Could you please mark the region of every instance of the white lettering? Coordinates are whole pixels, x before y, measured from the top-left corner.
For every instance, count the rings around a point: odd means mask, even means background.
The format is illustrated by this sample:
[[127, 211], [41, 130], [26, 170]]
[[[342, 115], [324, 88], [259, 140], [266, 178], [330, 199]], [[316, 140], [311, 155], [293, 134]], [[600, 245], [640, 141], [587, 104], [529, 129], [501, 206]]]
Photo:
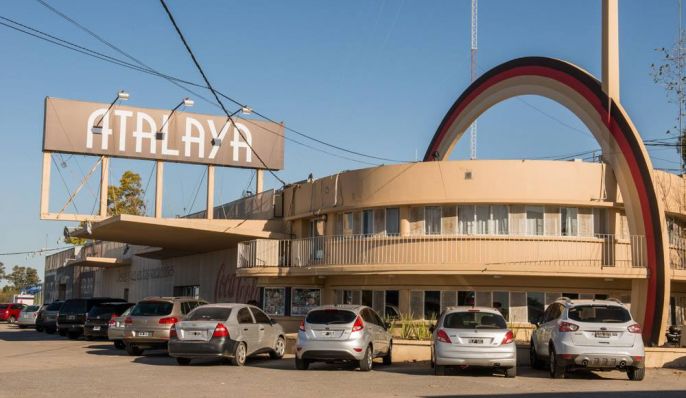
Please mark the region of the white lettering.
[[126, 149], [126, 141], [127, 123], [127, 119], [133, 115], [133, 111], [119, 110], [115, 110], [114, 115], [119, 117], [119, 145], [118, 150], [123, 153]]
[[[252, 145], [252, 137], [250, 132], [248, 128], [244, 125], [240, 123], [235, 124], [233, 139], [230, 144], [233, 148], [233, 161], [239, 161], [239, 152], [240, 148], [245, 148], [246, 152], [246, 160], [248, 163], [252, 162], [252, 152], [250, 148]], [[244, 138], [245, 136], [245, 141], [241, 141], [241, 132]]]
[[[212, 137], [216, 139], [218, 138], [222, 143], [229, 129], [230, 122], [227, 120], [223, 125], [222, 129], [219, 134], [217, 134], [215, 125], [213, 120], [209, 119], [208, 123]], [[221, 145], [212, 145], [212, 147], [209, 155], [209, 159], [214, 159]]]
[[94, 111], [90, 114], [87, 123], [87, 127], [86, 146], [89, 150], [93, 148], [93, 128], [96, 123], [102, 118], [101, 126], [102, 128], [101, 146], [102, 150], [107, 150], [108, 146], [109, 136], [113, 134], [109, 126], [109, 117], [102, 117], [107, 112], [107, 108], [102, 108]]
[[[142, 152], [143, 140], [146, 139], [150, 140], [150, 153], [155, 155], [156, 151], [156, 124], [153, 118], [147, 114], [142, 112], [138, 112], [136, 120], [136, 128], [133, 133], [134, 138], [135, 136], [136, 142], [135, 150], [138, 154]], [[148, 124], [149, 130], [147, 131], [143, 130], [143, 124], [144, 122]]]
[[168, 149], [169, 139], [169, 132], [168, 134], [169, 126], [169, 115], [164, 114], [162, 120], [163, 127], [162, 130], [163, 136], [161, 153], [164, 155], [177, 156], [179, 155], [179, 151], [176, 149]]
[[[191, 145], [194, 143], [198, 144], [198, 158], [204, 158], [204, 152], [205, 132], [203, 127], [201, 123], [197, 120], [190, 117], [186, 117], [185, 135], [181, 138], [184, 143], [184, 157], [191, 157]], [[198, 136], [194, 137], [192, 134], [193, 126], [198, 130]]]

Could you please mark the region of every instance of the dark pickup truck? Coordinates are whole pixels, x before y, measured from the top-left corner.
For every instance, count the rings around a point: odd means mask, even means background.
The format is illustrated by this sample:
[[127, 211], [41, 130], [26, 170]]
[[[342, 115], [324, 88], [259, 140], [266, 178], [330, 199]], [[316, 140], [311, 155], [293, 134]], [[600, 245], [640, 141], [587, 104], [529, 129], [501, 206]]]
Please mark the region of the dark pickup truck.
[[62, 336], [67, 336], [71, 339], [77, 339], [83, 334], [88, 312], [97, 304], [120, 302], [125, 303], [125, 300], [116, 298], [100, 297], [95, 298], [86, 298], [70, 299], [65, 301], [60, 310], [57, 320], [57, 325], [58, 333]]

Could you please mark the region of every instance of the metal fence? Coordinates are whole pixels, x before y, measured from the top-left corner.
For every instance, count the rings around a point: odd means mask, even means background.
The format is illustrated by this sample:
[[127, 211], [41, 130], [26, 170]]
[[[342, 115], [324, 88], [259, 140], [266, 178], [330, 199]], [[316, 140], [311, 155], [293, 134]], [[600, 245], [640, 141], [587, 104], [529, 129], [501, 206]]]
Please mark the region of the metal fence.
[[481, 236], [441, 235], [404, 236], [354, 235], [350, 236], [327, 236], [288, 240], [261, 239], [240, 243], [238, 247], [238, 268], [263, 267], [294, 267], [340, 265], [424, 264], [429, 265], [448, 264], [452, 265], [539, 264], [556, 264], [583, 267], [645, 267], [645, 240], [643, 236], [632, 236], [627, 239], [620, 239], [613, 235], [597, 235], [593, 237], [511, 236], [485, 235]]

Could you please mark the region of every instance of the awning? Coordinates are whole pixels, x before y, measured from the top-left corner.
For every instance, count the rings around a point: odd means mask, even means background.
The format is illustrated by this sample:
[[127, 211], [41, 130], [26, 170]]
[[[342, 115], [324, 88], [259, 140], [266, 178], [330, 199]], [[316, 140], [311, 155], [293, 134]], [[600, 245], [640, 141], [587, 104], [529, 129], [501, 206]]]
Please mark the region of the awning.
[[100, 268], [111, 268], [130, 265], [132, 260], [128, 259], [123, 259], [107, 257], [91, 257], [87, 256], [87, 257], [80, 258], [68, 261], [65, 266], [97, 267]]
[[171, 219], [129, 215], [118, 215], [92, 224], [76, 231], [71, 235], [82, 238], [125, 243], [136, 245], [149, 246], [188, 254], [206, 252], [236, 247], [238, 242], [261, 238], [286, 239], [290, 236], [285, 233], [285, 224], [281, 219], [263, 220], [189, 219], [185, 218]]

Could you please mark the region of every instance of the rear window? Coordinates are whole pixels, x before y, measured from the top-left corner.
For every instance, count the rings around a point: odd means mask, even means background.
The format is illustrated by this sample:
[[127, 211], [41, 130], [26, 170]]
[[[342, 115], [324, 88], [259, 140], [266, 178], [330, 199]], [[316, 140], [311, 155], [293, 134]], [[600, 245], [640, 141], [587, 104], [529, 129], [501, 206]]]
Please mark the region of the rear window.
[[570, 308], [568, 311], [568, 315], [569, 319], [580, 322], [593, 323], [625, 323], [631, 321], [631, 316], [629, 312], [626, 308], [612, 305], [608, 306], [604, 305], [581, 305]]
[[88, 316], [93, 317], [102, 315], [107, 314], [121, 314], [128, 306], [125, 304], [99, 304], [101, 305], [96, 305], [89, 311]]
[[204, 307], [200, 307], [189, 313], [185, 320], [192, 321], [226, 321], [229, 317], [231, 313], [231, 308]]
[[0, 304], [0, 309], [5, 309], [9, 306], [7, 304]]
[[27, 312], [35, 312], [39, 310], [40, 308], [40, 306], [28, 306], [22, 311]]
[[506, 322], [501, 315], [488, 312], [460, 312], [450, 313], [445, 316], [442, 327], [456, 329], [506, 329], [507, 327]]
[[47, 306], [46, 311], [59, 311], [61, 308], [63, 304], [64, 303], [59, 302], [57, 303], [51, 303], [51, 304]]
[[173, 308], [173, 303], [169, 302], [149, 301], [144, 301], [138, 303], [131, 312], [131, 316], [160, 316], [169, 315]]
[[355, 320], [357, 316], [354, 312], [346, 310], [330, 309], [324, 310], [316, 310], [309, 312], [306, 318], [306, 322], [313, 324], [346, 324], [351, 323]]
[[86, 300], [67, 300], [60, 309], [60, 313], [71, 314], [87, 313], [87, 304]]

